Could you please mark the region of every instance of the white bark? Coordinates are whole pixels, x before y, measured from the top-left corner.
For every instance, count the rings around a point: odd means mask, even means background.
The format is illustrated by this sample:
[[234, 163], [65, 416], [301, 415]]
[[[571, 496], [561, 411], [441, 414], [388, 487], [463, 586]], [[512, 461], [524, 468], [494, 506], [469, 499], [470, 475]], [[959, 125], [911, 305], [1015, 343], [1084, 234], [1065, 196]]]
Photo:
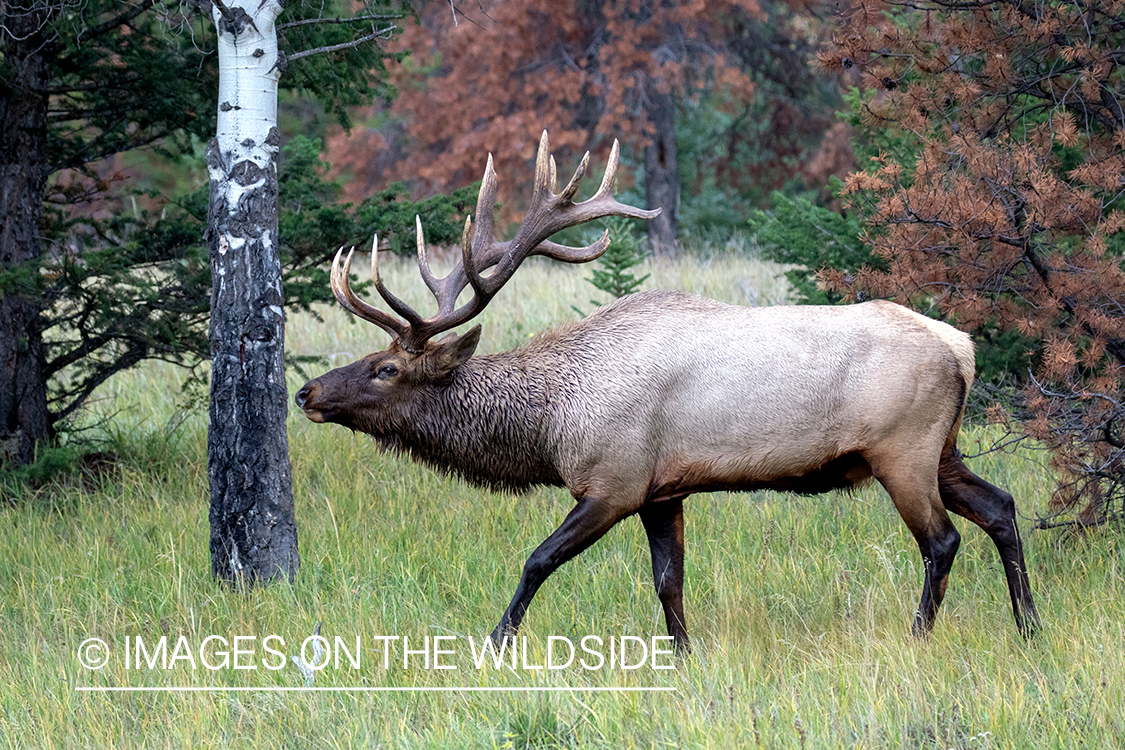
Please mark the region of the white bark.
[[[219, 32], [218, 49], [220, 65], [219, 104], [216, 140], [227, 164], [235, 164], [248, 159], [264, 170], [275, 159], [276, 149], [271, 153], [264, 145], [277, 119], [278, 83], [283, 65], [278, 64], [279, 53], [275, 22], [282, 9], [279, 0], [248, 0], [244, 2], [230, 2], [227, 7], [234, 19], [226, 20], [217, 6], [212, 5], [213, 19]], [[232, 194], [232, 205], [237, 204], [238, 194]], [[211, 180], [217, 179], [212, 171]]]
[[287, 396], [284, 374], [284, 326], [279, 249], [277, 238], [278, 208], [277, 156], [281, 140], [276, 129], [278, 79], [282, 73], [274, 23], [282, 7], [277, 0], [228, 1], [224, 11], [213, 5], [219, 40], [220, 84], [217, 134], [206, 150], [212, 191], [207, 233], [212, 272], [211, 335], [212, 375], [208, 445], [208, 466], [211, 489], [211, 546], [213, 575], [229, 579], [292, 578], [299, 566], [286, 432]]

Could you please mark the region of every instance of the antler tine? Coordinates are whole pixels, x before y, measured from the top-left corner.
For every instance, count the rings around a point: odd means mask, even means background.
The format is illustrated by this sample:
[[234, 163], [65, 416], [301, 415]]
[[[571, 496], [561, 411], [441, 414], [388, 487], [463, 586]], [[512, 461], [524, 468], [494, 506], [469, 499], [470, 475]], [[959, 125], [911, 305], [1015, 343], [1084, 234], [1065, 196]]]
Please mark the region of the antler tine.
[[548, 135], [545, 129], [541, 137], [537, 153], [531, 205], [536, 206], [544, 200], [544, 193], [550, 194], [551, 189], [553, 169], [552, 169]]
[[477, 200], [477, 212], [476, 223], [471, 232], [471, 240], [467, 241], [469, 224], [462, 242], [462, 262], [468, 282], [478, 296], [485, 295], [485, 282], [480, 273], [484, 267], [478, 267], [479, 256], [487, 253], [488, 247], [494, 243], [492, 230], [497, 189], [497, 179], [491, 152], [488, 157]]
[[605, 195], [611, 195], [614, 187], [618, 165], [620, 148], [618, 139], [614, 139], [607, 165], [602, 182], [594, 197]]
[[[338, 268], [341, 255], [345, 247], [341, 246], [334, 257], [330, 275], [330, 284], [340, 306], [352, 314], [364, 318], [363, 314], [352, 304], [349, 298], [350, 291], [350, 286], [346, 287], [340, 287], [339, 283], [340, 273]], [[354, 246], [347, 257], [344, 275], [345, 280], [350, 269], [350, 263]]]
[[420, 273], [425, 284], [435, 296], [437, 299], [440, 289], [439, 282], [433, 274], [429, 265], [427, 255], [422, 224], [419, 216], [416, 213], [416, 239], [419, 267]]
[[466, 216], [465, 224], [463, 230], [461, 243], [462, 247], [471, 244], [473, 224], [471, 216]]
[[[438, 296], [439, 313], [446, 316], [453, 311], [458, 295], [470, 282], [470, 271], [479, 281], [479, 274], [470, 259], [469, 264], [465, 262], [466, 253], [471, 251], [474, 234], [474, 224], [471, 216], [466, 216], [461, 238], [462, 258], [461, 268], [455, 268], [442, 280], [443, 294], [439, 296], [436, 291], [434, 296]], [[478, 208], [480, 203], [480, 198], [478, 198]], [[482, 183], [482, 193], [484, 187]]]
[[414, 328], [422, 322], [421, 316], [409, 306], [388, 290], [382, 280], [378, 265], [377, 240], [374, 240], [372, 248], [371, 275], [376, 289], [385, 302], [397, 313], [406, 319], [407, 328]]
[[536, 249], [534, 254], [550, 258], [558, 261], [575, 264], [587, 262], [597, 259], [607, 250], [610, 244], [609, 230], [607, 228], [599, 239], [587, 247], [575, 247], [547, 241], [542, 242]]
[[407, 325], [360, 300], [350, 287], [349, 278], [351, 263], [355, 248], [351, 248], [342, 266], [339, 262], [344, 249], [342, 246], [335, 255], [332, 265], [330, 280], [332, 290], [338, 302], [344, 309], [362, 319], [378, 326], [391, 335], [400, 338], [407, 332]]
[[591, 152], [587, 151], [584, 155], [579, 165], [571, 179], [560, 194], [560, 200], [565, 203], [571, 202], [577, 191], [581, 181], [585, 174], [588, 167]]

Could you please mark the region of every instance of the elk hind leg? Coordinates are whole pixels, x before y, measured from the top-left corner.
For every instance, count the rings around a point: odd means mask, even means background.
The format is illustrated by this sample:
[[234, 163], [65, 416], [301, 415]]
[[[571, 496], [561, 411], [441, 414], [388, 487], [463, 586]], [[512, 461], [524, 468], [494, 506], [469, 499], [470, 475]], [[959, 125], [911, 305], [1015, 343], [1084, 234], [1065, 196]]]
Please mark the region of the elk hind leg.
[[939, 488], [942, 501], [946, 508], [978, 525], [990, 536], [998, 550], [1004, 568], [1017, 627], [1025, 637], [1031, 637], [1039, 626], [1039, 618], [1032, 598], [1021, 540], [1017, 525], [1014, 500], [1010, 494], [989, 483], [975, 474], [965, 466], [955, 449], [947, 449], [942, 456], [939, 472]]
[[655, 589], [664, 611], [668, 633], [673, 639], [677, 653], [684, 654], [691, 652], [683, 606], [684, 561], [684, 534], [683, 505], [684, 495], [646, 505], [638, 512], [649, 540]]
[[916, 636], [925, 636], [931, 631], [946, 590], [949, 574], [960, 543], [960, 536], [941, 503], [935, 472], [922, 467], [907, 465], [888, 468], [872, 463], [875, 476], [886, 489], [901, 516], [914, 537], [921, 553], [924, 567], [923, 589], [913, 624], [913, 631]]

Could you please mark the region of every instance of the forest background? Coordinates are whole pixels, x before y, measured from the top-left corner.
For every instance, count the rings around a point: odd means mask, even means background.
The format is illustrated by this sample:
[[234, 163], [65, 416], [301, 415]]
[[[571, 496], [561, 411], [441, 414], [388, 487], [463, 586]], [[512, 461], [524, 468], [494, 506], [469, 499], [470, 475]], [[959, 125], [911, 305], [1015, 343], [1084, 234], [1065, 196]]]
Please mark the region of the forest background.
[[[977, 413], [1048, 450], [1059, 486], [1037, 523], [1087, 526], [1119, 520], [1125, 510], [1121, 383], [1125, 356], [1120, 235], [1125, 133], [1120, 49], [1125, 18], [1120, 2], [1029, 7], [1018, 3], [790, 3], [753, 0], [679, 3], [580, 0], [556, 2], [292, 4], [282, 29], [290, 44], [341, 50], [293, 64], [283, 77], [281, 202], [286, 308], [306, 311], [329, 299], [325, 267], [331, 250], [379, 232], [386, 249], [408, 251], [413, 214], [421, 214], [431, 243], [453, 244], [461, 218], [474, 210], [472, 185], [483, 153], [494, 151], [498, 171], [514, 184], [526, 184], [539, 131], [548, 129], [558, 157], [570, 161], [587, 149], [602, 158], [615, 137], [623, 144], [622, 190], [632, 202], [664, 209], [660, 220], [631, 230], [656, 257], [704, 253], [744, 236], [752, 250], [792, 266], [789, 277], [802, 301], [836, 302], [885, 296], [974, 332], [979, 348]], [[196, 4], [38, 3], [4, 17], [5, 134], [39, 132], [38, 143], [11, 136], [4, 140], [6, 212], [2, 270], [4, 346], [9, 361], [32, 362], [36, 371], [7, 373], [0, 391], [0, 451], [8, 481], [35, 485], [78, 461], [92, 444], [82, 408], [108, 378], [143, 361], [162, 358], [204, 373], [208, 277], [201, 234], [207, 212], [202, 148], [213, 127], [214, 54]], [[513, 190], [500, 215], [510, 226], [521, 218], [521, 196]], [[389, 27], [368, 45], [345, 45], [378, 21]], [[40, 114], [20, 109], [33, 88], [48, 105]]]

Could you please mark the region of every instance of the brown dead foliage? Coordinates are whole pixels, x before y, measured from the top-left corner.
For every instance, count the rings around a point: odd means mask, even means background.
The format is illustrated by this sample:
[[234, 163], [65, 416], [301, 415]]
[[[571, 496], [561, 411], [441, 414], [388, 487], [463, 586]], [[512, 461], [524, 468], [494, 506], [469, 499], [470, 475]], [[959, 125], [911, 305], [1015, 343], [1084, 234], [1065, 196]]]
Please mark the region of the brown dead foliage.
[[889, 270], [821, 274], [824, 286], [848, 295], [887, 297], [931, 308], [968, 331], [991, 325], [1016, 330], [1038, 342], [1037, 365], [1022, 393], [1009, 404], [1022, 418], [1026, 434], [1050, 446], [1060, 482], [1054, 497], [1054, 511], [1073, 514], [1067, 522], [1094, 523], [1125, 515], [1125, 404], [1121, 401], [1125, 361], [1125, 272], [1122, 268], [1122, 194], [1125, 189], [1125, 2], [1037, 3], [944, 0], [860, 1], [845, 14], [840, 30], [818, 61], [826, 70], [860, 68], [862, 85], [871, 92], [861, 113], [863, 125], [908, 134], [912, 153], [889, 155], [850, 175], [845, 183], [849, 201], [869, 212], [869, 239]]

